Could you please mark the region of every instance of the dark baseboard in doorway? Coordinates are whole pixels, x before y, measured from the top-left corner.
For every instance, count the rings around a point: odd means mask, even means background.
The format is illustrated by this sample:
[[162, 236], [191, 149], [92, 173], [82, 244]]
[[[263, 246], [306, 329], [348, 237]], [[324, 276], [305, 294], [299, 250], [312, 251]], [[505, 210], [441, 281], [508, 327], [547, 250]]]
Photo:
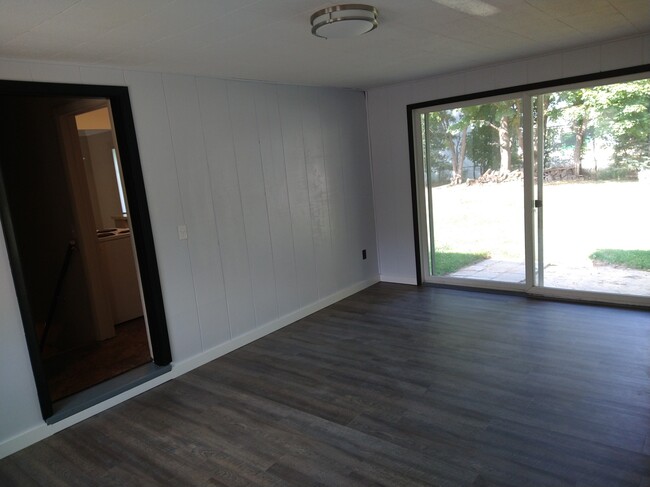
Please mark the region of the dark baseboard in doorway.
[[171, 371], [171, 364], [163, 366], [159, 366], [152, 362], [131, 370], [116, 377], [101, 383], [71, 396], [65, 398], [53, 403], [53, 407], [54, 411], [53, 415], [46, 419], [46, 424], [53, 424], [98, 404], [146, 382]]

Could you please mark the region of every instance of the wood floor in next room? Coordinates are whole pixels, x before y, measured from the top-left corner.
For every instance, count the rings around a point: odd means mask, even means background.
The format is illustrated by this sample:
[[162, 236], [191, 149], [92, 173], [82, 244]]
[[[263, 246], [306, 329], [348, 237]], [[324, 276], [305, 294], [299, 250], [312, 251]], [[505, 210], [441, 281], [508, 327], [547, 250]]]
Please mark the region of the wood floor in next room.
[[58, 485], [341, 486], [356, 485], [527, 486], [650, 486], [650, 314], [641, 311], [537, 301], [519, 297], [381, 283], [221, 358], [0, 461], [0, 485]]
[[94, 342], [86, 346], [57, 355], [52, 356], [44, 360], [44, 367], [48, 380], [48, 385], [53, 402], [88, 388], [152, 361], [149, 348], [145, 320], [141, 317], [124, 323], [118, 324], [115, 328], [115, 337], [99, 342]]

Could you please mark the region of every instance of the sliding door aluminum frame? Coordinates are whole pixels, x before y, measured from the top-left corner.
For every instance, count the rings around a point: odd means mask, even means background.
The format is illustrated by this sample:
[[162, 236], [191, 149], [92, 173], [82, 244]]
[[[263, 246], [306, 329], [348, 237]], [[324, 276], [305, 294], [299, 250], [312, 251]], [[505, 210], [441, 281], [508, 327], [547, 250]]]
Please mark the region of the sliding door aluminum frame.
[[[538, 179], [538, 187], [535, 188], [533, 169], [533, 98], [537, 97], [541, 104], [540, 95], [607, 84], [639, 80], [650, 77], [650, 64], [627, 68], [501, 89], [407, 105], [414, 225], [415, 251], [418, 286], [425, 283], [454, 287], [484, 289], [520, 293], [543, 298], [650, 308], [650, 296], [629, 295], [545, 287], [543, 281], [543, 244], [542, 240], [543, 224], [543, 206], [535, 209], [535, 199], [543, 200], [543, 177]], [[522, 98], [524, 134], [524, 213], [526, 276], [525, 284], [490, 281], [475, 279], [429, 276], [427, 261], [429, 250], [426, 232], [420, 232], [418, 228], [426, 228], [431, 224], [427, 220], [424, 198], [420, 189], [424, 187], [422, 143], [420, 116], [429, 112], [499, 101], [516, 98]], [[429, 231], [433, 242], [433, 227]]]
[[[483, 280], [468, 278], [430, 276], [428, 262], [430, 257], [434, 270], [435, 266], [434, 258], [435, 252], [430, 252], [428, 239], [426, 232], [421, 232], [419, 239], [419, 245], [421, 250], [420, 271], [423, 282], [439, 284], [462, 286], [520, 292], [524, 292], [527, 288], [525, 284]], [[428, 159], [422, 152], [422, 139], [421, 130], [415, 130], [413, 143], [415, 144], [415, 165], [421, 170], [416, 170], [415, 175], [417, 186], [415, 193], [417, 197], [417, 205], [414, 209], [418, 216], [419, 223], [422, 228], [427, 228], [432, 242], [434, 237], [433, 206], [431, 191], [427, 191], [427, 202], [420, 188], [424, 188], [424, 173], [421, 169], [426, 164], [428, 168]], [[433, 107], [423, 107], [412, 111], [413, 125], [419, 128], [421, 116], [432, 111], [439, 111], [513, 99], [523, 97], [520, 93], [506, 94], [487, 98], [474, 98], [455, 103], [440, 104]], [[427, 206], [429, 210], [429, 218], [427, 218]]]

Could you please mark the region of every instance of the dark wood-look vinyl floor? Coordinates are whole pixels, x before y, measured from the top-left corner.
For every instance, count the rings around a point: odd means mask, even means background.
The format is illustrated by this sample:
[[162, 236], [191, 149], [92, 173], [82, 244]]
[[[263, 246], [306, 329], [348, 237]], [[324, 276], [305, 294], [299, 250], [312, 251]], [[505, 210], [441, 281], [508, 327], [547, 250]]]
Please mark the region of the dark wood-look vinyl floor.
[[71, 485], [324, 486], [576, 486], [650, 486], [650, 314], [642, 311], [537, 301], [521, 297], [381, 283], [161, 386], [72, 427], [0, 461], [0, 485], [66, 486]]

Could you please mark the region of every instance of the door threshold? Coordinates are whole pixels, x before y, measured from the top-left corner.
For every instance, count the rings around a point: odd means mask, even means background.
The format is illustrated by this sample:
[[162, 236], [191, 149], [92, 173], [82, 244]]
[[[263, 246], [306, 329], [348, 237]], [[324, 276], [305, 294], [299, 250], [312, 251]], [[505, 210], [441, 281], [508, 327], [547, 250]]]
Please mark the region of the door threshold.
[[481, 292], [485, 293], [511, 295], [526, 297], [528, 296], [525, 290], [515, 288], [511, 286], [497, 287], [491, 287], [488, 285], [464, 284], [460, 283], [436, 282], [425, 281], [421, 285], [432, 287], [446, 289]]
[[616, 308], [640, 310], [645, 311], [650, 310], [650, 306], [646, 298], [634, 296], [628, 302], [616, 300], [612, 300], [610, 296], [599, 296], [594, 293], [584, 293], [576, 292], [571, 296], [563, 295], [559, 293], [536, 291], [530, 291], [499, 288], [492, 288], [485, 286], [465, 285], [452, 283], [424, 282], [420, 285], [431, 287], [464, 291], [519, 296], [542, 301], [559, 302]]
[[552, 288], [534, 288], [527, 293], [529, 297], [534, 299], [558, 301], [559, 302], [568, 302], [608, 307], [632, 309], [646, 311], [650, 310], [650, 303], [647, 297], [639, 295], [618, 295], [603, 293], [586, 291], [568, 290]]
[[45, 420], [47, 424], [51, 425], [98, 404], [168, 372], [171, 371], [171, 364], [163, 366], [159, 366], [152, 362], [135, 368], [118, 376], [101, 383], [53, 403], [53, 414]]

